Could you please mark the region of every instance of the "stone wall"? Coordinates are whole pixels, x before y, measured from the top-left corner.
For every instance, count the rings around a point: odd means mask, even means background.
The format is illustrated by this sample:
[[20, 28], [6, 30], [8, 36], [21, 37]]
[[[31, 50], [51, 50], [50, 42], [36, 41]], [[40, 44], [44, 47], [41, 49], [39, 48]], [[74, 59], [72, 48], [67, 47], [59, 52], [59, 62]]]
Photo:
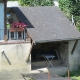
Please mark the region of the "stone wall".
[[37, 44], [33, 46], [33, 48], [32, 52], [50, 52], [54, 51], [54, 50], [57, 46], [56, 47], [56, 43], [43, 43], [41, 44]]
[[57, 55], [54, 53], [55, 49], [57, 50], [61, 57], [61, 59], [64, 65], [67, 66], [68, 58], [68, 42], [50, 42], [52, 43], [48, 43], [38, 44], [34, 45], [32, 52], [32, 56], [35, 52], [37, 56], [39, 53], [45, 53], [43, 52], [47, 53], [51, 53], [50, 52], [54, 54], [56, 57], [56, 59], [58, 59]]
[[78, 68], [80, 65], [80, 39], [78, 42], [75, 49], [73, 54], [71, 54], [72, 49], [75, 43], [75, 39], [74, 41], [69, 41], [69, 66], [70, 70], [74, 70]]
[[59, 52], [61, 56], [62, 62], [66, 67], [68, 63], [68, 42], [66, 43], [62, 43], [62, 41], [58, 47]]

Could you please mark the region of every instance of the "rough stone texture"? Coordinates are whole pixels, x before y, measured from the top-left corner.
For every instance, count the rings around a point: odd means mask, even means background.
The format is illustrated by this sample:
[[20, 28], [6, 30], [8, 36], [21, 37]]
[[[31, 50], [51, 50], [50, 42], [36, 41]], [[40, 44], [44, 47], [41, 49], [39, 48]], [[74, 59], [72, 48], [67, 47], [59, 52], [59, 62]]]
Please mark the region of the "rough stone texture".
[[51, 51], [52, 53], [53, 49], [57, 48], [58, 49], [61, 56], [62, 61], [64, 65], [68, 68], [68, 65], [70, 70], [74, 70], [78, 68], [80, 65], [80, 40], [79, 40], [77, 45], [75, 49], [73, 54], [71, 54], [72, 49], [75, 43], [75, 40], [67, 42], [50, 43], [46, 43], [37, 45], [34, 46], [33, 51], [34, 52], [35, 51], [39, 52], [40, 51], [48, 52]]
[[[1, 52], [0, 59], [0, 71], [3, 70], [10, 70], [8, 71], [13, 70], [17, 70], [15, 69], [22, 71], [20, 72], [25, 71], [29, 71], [27, 72], [31, 71], [31, 62], [29, 61], [30, 62], [26, 62], [26, 60], [28, 57], [30, 51], [31, 45], [31, 43], [24, 43], [26, 44], [22, 43], [24, 44], [20, 43], [22, 44], [10, 44], [4, 45], [0, 45], [0, 54]], [[3, 54], [2, 56], [2, 51], [4, 51], [4, 52], [7, 57], [9, 61], [9, 63], [7, 60]], [[9, 64], [10, 61], [11, 64]], [[5, 66], [6, 66], [6, 67], [5, 68]]]
[[76, 70], [80, 65], [80, 40], [79, 40], [77, 45], [75, 49], [73, 54], [71, 54], [71, 52], [75, 42], [75, 40], [73, 41], [69, 41], [69, 66], [70, 70]]
[[[43, 55], [40, 53], [50, 53], [50, 52], [54, 55], [55, 55], [56, 60], [58, 58], [57, 55], [57, 53], [56, 55], [54, 51], [55, 51], [56, 48], [59, 53], [61, 57], [62, 63], [66, 66], [67, 66], [68, 60], [68, 42], [63, 43], [65, 42], [50, 42], [52, 43], [48, 43], [38, 44], [34, 45], [32, 52], [32, 56], [33, 56], [35, 52], [37, 57], [36, 58], [35, 56], [36, 60], [40, 58], [40, 54]], [[39, 56], [38, 57], [38, 55], [39, 55]]]
[[52, 42], [54, 43], [51, 42], [49, 43], [47, 43], [37, 44], [33, 46], [33, 51], [31, 52], [37, 52], [35, 51], [40, 52], [50, 52], [54, 51], [54, 50], [56, 47], [56, 43]]
[[58, 46], [58, 49], [61, 56], [62, 62], [66, 67], [68, 63], [68, 41], [67, 44], [63, 43], [60, 43], [60, 46]]

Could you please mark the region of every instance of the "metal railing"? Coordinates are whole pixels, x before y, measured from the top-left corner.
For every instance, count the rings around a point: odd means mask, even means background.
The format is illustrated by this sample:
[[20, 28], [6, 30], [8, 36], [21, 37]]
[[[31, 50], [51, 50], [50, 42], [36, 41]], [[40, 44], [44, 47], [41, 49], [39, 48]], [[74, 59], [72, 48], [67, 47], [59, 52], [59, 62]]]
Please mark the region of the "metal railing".
[[[8, 28], [7, 31], [7, 39], [10, 40], [25, 40], [26, 36], [26, 31], [25, 30], [21, 32], [16, 32], [18, 31], [14, 32], [10, 32]], [[20, 37], [18, 36], [21, 35]]]
[[[17, 32], [10, 32], [8, 28], [7, 30], [7, 40], [25, 40], [26, 38], [26, 31], [25, 30], [21, 32], [20, 31], [21, 36], [19, 38], [19, 32], [15, 31]], [[0, 40], [4, 40], [4, 33], [5, 29], [0, 28]]]
[[0, 28], [0, 40], [4, 40], [4, 30], [6, 29], [2, 28], [4, 29]]

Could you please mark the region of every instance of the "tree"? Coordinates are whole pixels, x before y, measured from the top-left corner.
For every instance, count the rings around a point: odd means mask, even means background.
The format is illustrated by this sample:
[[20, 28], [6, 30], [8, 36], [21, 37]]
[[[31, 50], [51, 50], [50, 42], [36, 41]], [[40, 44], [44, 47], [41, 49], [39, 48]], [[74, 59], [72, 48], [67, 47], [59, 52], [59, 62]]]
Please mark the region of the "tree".
[[78, 28], [80, 28], [80, 0], [59, 0], [59, 6], [61, 10], [65, 13], [70, 20], [71, 20], [71, 16], [73, 15], [74, 17], [75, 23]]
[[23, 6], [53, 6], [53, 0], [18, 0], [20, 5]]
[[17, 0], [7, 0], [10, 1], [19, 1]]

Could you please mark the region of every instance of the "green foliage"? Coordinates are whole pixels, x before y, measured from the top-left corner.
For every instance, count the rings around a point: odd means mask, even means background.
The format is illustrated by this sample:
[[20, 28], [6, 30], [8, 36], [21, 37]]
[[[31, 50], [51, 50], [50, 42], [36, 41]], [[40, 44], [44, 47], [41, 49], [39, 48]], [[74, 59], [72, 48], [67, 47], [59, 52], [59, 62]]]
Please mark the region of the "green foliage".
[[75, 19], [76, 26], [79, 32], [80, 30], [80, 15], [78, 16], [74, 16], [74, 21]]
[[67, 10], [67, 4], [65, 2], [68, 0], [59, 0], [59, 6], [63, 12], [64, 11], [66, 14]]
[[53, 6], [53, 0], [18, 0], [20, 5], [23, 6]]
[[62, 11], [64, 11], [68, 12], [73, 15], [78, 16], [80, 15], [80, 0], [59, 0], [59, 4], [61, 5], [59, 5]]
[[71, 15], [75, 16], [74, 17], [75, 22], [77, 27], [80, 27], [80, 0], [59, 0], [59, 6], [61, 10], [65, 13], [70, 20], [71, 20]]
[[7, 0], [10, 1], [19, 1], [17, 0]]
[[[74, 80], [80, 80], [80, 66], [77, 70], [71, 71], [70, 72], [70, 78], [72, 78]], [[63, 77], [67, 77], [68, 75], [68, 74], [67, 72], [64, 76], [63, 74]]]
[[30, 80], [35, 80], [33, 79], [27, 79]]

